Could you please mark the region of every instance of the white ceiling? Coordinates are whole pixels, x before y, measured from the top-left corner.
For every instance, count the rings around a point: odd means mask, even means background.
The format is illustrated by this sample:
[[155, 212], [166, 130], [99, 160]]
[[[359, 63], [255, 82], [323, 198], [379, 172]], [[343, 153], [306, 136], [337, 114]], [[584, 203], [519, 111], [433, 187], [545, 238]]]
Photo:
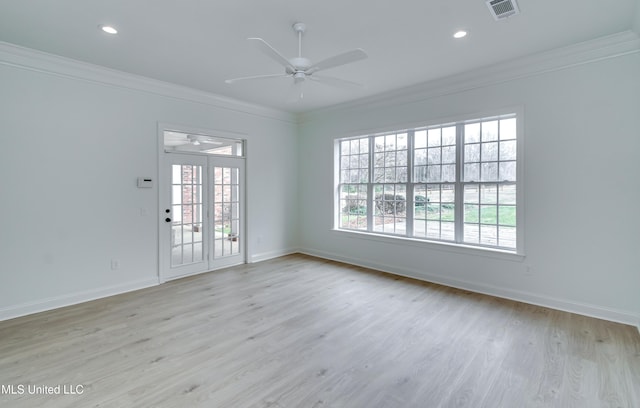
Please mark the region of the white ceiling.
[[[521, 13], [504, 21], [495, 22], [483, 0], [282, 0], [4, 0], [0, 0], [0, 40], [38, 50], [291, 112], [303, 112], [418, 84], [476, 68], [629, 30], [636, 24], [640, 0], [517, 0]], [[327, 75], [365, 83], [364, 89], [344, 89], [316, 83], [307, 84], [303, 101], [291, 103], [288, 95], [292, 86], [292, 79], [279, 78], [266, 81], [225, 84], [224, 79], [250, 75], [285, 73], [279, 65], [257, 50], [247, 37], [262, 37], [288, 57], [297, 54], [297, 39], [291, 28], [292, 23], [303, 21], [308, 26], [303, 43], [303, 53], [314, 62], [354, 48], [363, 48], [369, 55], [368, 59], [326, 71]], [[111, 24], [118, 28], [120, 34], [111, 37], [97, 29], [99, 24]], [[458, 41], [451, 36], [457, 29], [466, 29], [470, 34]]]

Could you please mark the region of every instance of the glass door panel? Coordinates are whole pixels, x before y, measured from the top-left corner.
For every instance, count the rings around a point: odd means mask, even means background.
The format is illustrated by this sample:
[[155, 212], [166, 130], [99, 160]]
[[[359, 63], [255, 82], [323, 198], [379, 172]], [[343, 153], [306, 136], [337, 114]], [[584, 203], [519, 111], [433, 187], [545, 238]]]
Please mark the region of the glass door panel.
[[202, 232], [203, 218], [202, 210], [203, 206], [203, 166], [186, 164], [172, 164], [172, 191], [171, 204], [173, 216], [171, 227], [172, 231], [171, 236], [172, 240], [171, 249], [171, 267], [194, 263], [203, 261], [204, 245]]
[[214, 224], [214, 258], [220, 258], [239, 254], [241, 242], [240, 218], [239, 175], [239, 169], [231, 167], [216, 167], [213, 167], [213, 194], [214, 198], [213, 202]]
[[166, 280], [201, 272], [209, 270], [208, 249], [209, 242], [206, 212], [208, 175], [206, 157], [191, 155], [172, 154], [164, 157], [165, 161], [161, 193], [161, 212], [160, 245], [161, 279]]

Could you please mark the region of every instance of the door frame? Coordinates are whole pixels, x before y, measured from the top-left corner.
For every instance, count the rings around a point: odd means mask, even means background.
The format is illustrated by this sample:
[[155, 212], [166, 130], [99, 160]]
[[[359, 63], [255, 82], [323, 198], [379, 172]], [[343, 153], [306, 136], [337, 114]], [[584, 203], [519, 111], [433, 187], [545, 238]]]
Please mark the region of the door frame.
[[[157, 170], [158, 200], [157, 246], [158, 250], [158, 280], [160, 284], [171, 280], [206, 272], [230, 266], [247, 263], [249, 243], [248, 234], [248, 227], [247, 172], [247, 135], [242, 133], [218, 130], [198, 128], [182, 125], [158, 122], [157, 130], [158, 166]], [[171, 182], [167, 180], [168, 174], [169, 155], [175, 154], [164, 150], [164, 131], [171, 131], [237, 140], [243, 143], [243, 156], [231, 156], [215, 155], [192, 152], [182, 154], [208, 158], [213, 157], [225, 159], [243, 160], [243, 175], [240, 186], [241, 204], [240, 215], [241, 219], [240, 234], [245, 238], [240, 241], [242, 255], [239, 262], [221, 265], [210, 270], [211, 261], [207, 261], [206, 270], [168, 278], [163, 272], [167, 268], [166, 259], [163, 255], [164, 244], [162, 228], [166, 228], [165, 223], [166, 215], [164, 211], [166, 207], [166, 197], [164, 196], [166, 187], [163, 183]], [[207, 202], [212, 196], [212, 186], [207, 186]], [[208, 234], [209, 247], [207, 250], [211, 249], [213, 244], [212, 240], [213, 234]], [[207, 179], [211, 173], [207, 165]]]

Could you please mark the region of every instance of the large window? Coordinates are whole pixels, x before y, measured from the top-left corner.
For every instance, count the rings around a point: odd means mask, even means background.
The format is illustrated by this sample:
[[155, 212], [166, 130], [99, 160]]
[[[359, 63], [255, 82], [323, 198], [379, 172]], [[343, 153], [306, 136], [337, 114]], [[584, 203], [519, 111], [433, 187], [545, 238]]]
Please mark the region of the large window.
[[337, 227], [341, 229], [494, 248], [516, 252], [518, 243], [517, 235], [517, 162], [518, 158], [516, 114], [479, 119], [353, 138], [337, 140], [338, 162], [338, 208]]

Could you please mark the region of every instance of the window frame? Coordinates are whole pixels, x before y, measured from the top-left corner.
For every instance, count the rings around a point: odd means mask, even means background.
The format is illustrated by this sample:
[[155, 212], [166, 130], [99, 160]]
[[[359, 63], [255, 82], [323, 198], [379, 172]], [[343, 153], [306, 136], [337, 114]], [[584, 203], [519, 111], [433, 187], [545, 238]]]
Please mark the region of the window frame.
[[[334, 139], [334, 220], [333, 231], [352, 238], [380, 240], [388, 242], [432, 247], [438, 249], [460, 253], [495, 256], [513, 260], [522, 260], [524, 256], [524, 163], [524, 116], [521, 106], [492, 112], [469, 115], [432, 121], [427, 124], [421, 123], [401, 129], [381, 129], [371, 130]], [[405, 231], [401, 233], [391, 233], [374, 230], [374, 187], [378, 183], [374, 180], [373, 169], [374, 141], [376, 137], [401, 133], [407, 133], [407, 181], [394, 183], [398, 185], [404, 185], [406, 193]], [[465, 142], [463, 133], [464, 125], [511, 118], [516, 118], [515, 135], [516, 144], [515, 161], [515, 181], [465, 181], [463, 171]], [[503, 184], [515, 185], [515, 249], [498, 245], [497, 237], [495, 245], [465, 242], [463, 237], [465, 203], [464, 199], [465, 185], [493, 185], [498, 191]], [[369, 143], [369, 176], [366, 183], [355, 183], [359, 185], [364, 185], [367, 190], [367, 229], [349, 228], [341, 225], [341, 188], [345, 183], [340, 184], [341, 156], [341, 142], [356, 139], [367, 139]], [[455, 181], [426, 182], [417, 180], [414, 162], [416, 151], [414, 134], [418, 131], [455, 126], [456, 142]], [[414, 203], [416, 187], [428, 189], [430, 185], [440, 186], [453, 185], [455, 197], [454, 240], [436, 239], [426, 236], [426, 213], [421, 220], [425, 222], [425, 236], [416, 236], [413, 230], [416, 217]], [[442, 207], [439, 207], [440, 215], [440, 228], [442, 228]], [[499, 219], [496, 219], [495, 230], [499, 229]], [[497, 201], [495, 211], [500, 211]], [[482, 222], [478, 220], [479, 228]]]

